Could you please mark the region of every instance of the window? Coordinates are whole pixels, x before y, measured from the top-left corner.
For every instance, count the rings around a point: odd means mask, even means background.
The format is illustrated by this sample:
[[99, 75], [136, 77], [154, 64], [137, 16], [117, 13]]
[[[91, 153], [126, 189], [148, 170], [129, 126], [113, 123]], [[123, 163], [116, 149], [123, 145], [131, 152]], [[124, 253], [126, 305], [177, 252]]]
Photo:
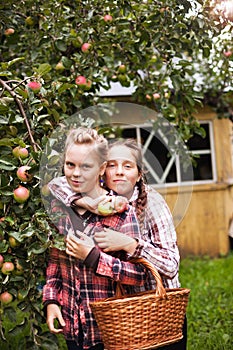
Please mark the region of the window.
[[188, 165], [183, 163], [181, 157], [174, 149], [169, 143], [165, 135], [164, 131], [160, 130], [154, 131], [152, 125], [123, 126], [122, 138], [135, 138], [139, 143], [143, 145], [143, 150], [144, 162], [146, 169], [148, 183], [152, 185], [159, 185], [163, 184], [170, 185], [182, 184], [183, 185], [193, 183], [202, 183], [215, 181], [216, 177], [214, 154], [213, 133], [212, 124], [209, 120], [208, 122], [201, 122], [201, 126], [205, 129], [206, 137], [204, 138], [196, 134], [188, 141], [187, 145], [190, 153], [195, 154], [196, 167], [189, 161]]

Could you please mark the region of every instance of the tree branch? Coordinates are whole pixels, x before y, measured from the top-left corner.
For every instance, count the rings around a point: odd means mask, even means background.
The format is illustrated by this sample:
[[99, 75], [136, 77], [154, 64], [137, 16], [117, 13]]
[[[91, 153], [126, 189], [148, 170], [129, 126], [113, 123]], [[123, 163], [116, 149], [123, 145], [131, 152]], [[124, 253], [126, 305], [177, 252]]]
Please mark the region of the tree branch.
[[25, 124], [27, 128], [30, 140], [34, 151], [37, 152], [37, 145], [33, 137], [31, 128], [27, 117], [24, 109], [21, 102], [18, 98], [17, 95], [8, 84], [4, 81], [0, 79], [0, 83], [3, 87], [3, 88], [7, 90], [14, 99], [16, 103], [17, 104], [21, 114], [23, 116]]

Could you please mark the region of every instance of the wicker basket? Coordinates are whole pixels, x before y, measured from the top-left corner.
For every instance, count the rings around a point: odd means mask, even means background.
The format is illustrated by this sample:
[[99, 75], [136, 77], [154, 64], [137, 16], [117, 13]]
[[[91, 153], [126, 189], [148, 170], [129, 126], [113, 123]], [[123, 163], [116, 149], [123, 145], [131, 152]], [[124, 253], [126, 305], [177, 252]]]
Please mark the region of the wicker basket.
[[91, 307], [94, 314], [104, 342], [105, 349], [110, 350], [134, 350], [155, 349], [173, 343], [182, 339], [182, 329], [190, 290], [185, 288], [171, 289], [164, 289], [161, 278], [158, 272], [151, 263], [142, 258], [131, 260], [135, 263], [141, 263], [147, 267], [151, 272], [156, 281], [156, 290], [137, 293], [130, 295], [122, 295], [118, 286], [116, 296], [114, 297], [91, 303]]

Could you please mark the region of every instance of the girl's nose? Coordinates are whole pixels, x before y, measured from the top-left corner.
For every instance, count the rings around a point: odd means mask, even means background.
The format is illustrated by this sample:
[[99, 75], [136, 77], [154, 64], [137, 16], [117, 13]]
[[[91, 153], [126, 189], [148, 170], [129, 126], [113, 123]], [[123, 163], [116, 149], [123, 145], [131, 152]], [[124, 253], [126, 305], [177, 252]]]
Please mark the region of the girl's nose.
[[120, 164], [117, 165], [116, 173], [119, 174], [123, 174], [123, 166]]
[[73, 171], [73, 176], [80, 176], [81, 175], [80, 168], [79, 167], [75, 167]]

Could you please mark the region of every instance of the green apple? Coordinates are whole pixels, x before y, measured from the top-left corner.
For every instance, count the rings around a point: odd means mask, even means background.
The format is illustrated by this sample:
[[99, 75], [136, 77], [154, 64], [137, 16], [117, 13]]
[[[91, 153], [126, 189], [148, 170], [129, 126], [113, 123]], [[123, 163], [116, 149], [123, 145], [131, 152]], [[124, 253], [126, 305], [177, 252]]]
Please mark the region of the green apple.
[[108, 203], [99, 203], [98, 206], [98, 211], [100, 215], [105, 216], [112, 214], [113, 210], [113, 206], [112, 208], [111, 202], [106, 202]]

